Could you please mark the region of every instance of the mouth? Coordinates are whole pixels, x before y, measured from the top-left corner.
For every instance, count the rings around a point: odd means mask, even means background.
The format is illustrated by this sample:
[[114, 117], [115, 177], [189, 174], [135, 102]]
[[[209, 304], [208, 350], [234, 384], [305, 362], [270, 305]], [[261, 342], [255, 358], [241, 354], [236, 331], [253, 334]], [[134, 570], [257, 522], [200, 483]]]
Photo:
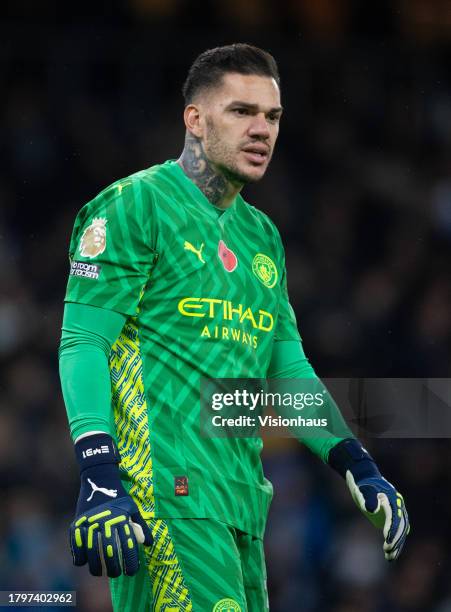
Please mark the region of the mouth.
[[269, 156], [269, 149], [266, 145], [256, 143], [256, 144], [249, 145], [243, 148], [242, 150], [248, 160], [257, 165], [261, 165], [265, 163]]

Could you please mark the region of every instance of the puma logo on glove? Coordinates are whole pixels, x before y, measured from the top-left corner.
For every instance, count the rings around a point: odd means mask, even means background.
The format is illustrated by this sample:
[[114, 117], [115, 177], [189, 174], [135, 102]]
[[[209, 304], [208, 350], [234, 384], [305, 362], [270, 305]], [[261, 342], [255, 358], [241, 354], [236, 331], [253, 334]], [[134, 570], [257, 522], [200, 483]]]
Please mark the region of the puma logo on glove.
[[117, 489], [108, 489], [103, 487], [99, 487], [89, 478], [87, 478], [87, 480], [93, 489], [90, 495], [86, 500], [87, 502], [91, 501], [95, 492], [100, 492], [110, 497], [115, 498], [117, 497]]

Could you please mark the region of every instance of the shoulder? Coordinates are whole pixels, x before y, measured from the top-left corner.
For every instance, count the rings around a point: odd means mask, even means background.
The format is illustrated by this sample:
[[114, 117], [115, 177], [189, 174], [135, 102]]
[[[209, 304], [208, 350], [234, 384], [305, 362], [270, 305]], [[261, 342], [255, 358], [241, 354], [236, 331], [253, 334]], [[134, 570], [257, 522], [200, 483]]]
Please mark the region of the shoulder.
[[151, 205], [154, 183], [152, 176], [152, 171], [154, 167], [141, 170], [115, 181], [100, 191], [93, 201], [97, 201], [100, 205], [103, 203], [107, 205], [122, 206], [132, 209], [137, 209]]
[[72, 234], [72, 243], [76, 244], [80, 238], [87, 230], [107, 232], [112, 235], [121, 236], [125, 233], [131, 233], [135, 236], [151, 236], [153, 243], [157, 232], [152, 193], [152, 181], [148, 179], [153, 168], [139, 171], [117, 180], [108, 185], [83, 206], [79, 210], [76, 217]]
[[153, 168], [141, 170], [113, 182], [105, 187], [99, 192], [78, 211], [78, 218], [82, 221], [92, 217], [92, 215], [113, 217], [126, 215], [128, 217], [137, 215], [138, 217], [145, 213], [148, 213], [152, 206], [153, 199], [152, 194], [152, 185], [151, 172]]
[[269, 256], [281, 270], [285, 268], [285, 251], [280, 233], [276, 225], [268, 215], [259, 209], [242, 200], [242, 203], [245, 208], [244, 214], [248, 216], [246, 225], [250, 225], [260, 244], [261, 238], [266, 250], [261, 251], [263, 254]]
[[281, 244], [281, 239], [279, 231], [272, 219], [265, 213], [261, 210], [250, 204], [241, 198], [243, 209], [251, 221], [263, 232], [270, 237], [272, 237], [277, 244]]

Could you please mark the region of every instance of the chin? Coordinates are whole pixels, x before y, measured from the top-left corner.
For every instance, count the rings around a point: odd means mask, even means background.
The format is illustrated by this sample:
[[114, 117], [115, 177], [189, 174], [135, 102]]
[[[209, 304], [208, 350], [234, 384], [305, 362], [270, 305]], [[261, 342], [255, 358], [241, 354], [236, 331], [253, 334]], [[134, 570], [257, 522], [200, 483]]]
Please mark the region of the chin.
[[249, 183], [253, 183], [257, 182], [262, 179], [265, 174], [267, 169], [267, 165], [261, 167], [249, 167], [249, 166], [241, 168], [241, 167], [236, 168], [230, 173], [234, 181], [244, 184]]
[[255, 168], [252, 170], [243, 172], [243, 175], [247, 177], [247, 178], [246, 182], [251, 183], [257, 182], [263, 178], [266, 172], [267, 168], [267, 166], [266, 166], [262, 168]]

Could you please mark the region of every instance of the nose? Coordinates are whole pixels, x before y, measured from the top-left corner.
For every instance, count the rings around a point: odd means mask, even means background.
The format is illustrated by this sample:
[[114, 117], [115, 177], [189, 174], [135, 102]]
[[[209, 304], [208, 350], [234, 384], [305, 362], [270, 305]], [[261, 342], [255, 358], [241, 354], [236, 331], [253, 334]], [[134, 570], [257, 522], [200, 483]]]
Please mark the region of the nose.
[[255, 137], [257, 136], [261, 138], [270, 138], [270, 133], [268, 123], [266, 117], [264, 113], [258, 113], [253, 116], [249, 126], [249, 135]]

